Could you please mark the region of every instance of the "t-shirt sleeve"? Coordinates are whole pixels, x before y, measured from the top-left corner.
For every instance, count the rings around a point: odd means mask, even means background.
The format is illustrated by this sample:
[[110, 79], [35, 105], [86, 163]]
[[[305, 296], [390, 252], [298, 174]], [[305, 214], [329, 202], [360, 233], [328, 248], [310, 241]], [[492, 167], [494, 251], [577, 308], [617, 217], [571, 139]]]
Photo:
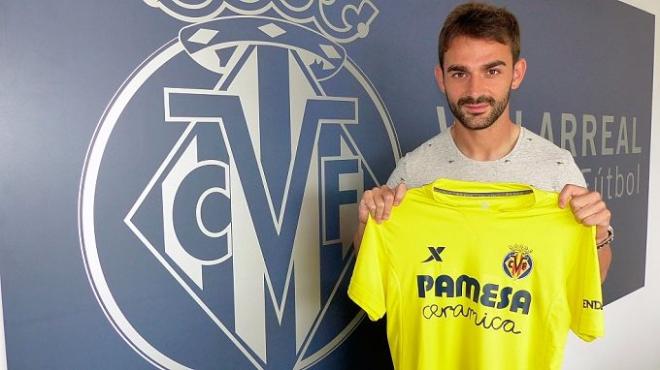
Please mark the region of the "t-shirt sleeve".
[[387, 187], [394, 188], [401, 183], [406, 183], [408, 179], [407, 166], [407, 156], [403, 156], [397, 163], [396, 166], [386, 183]]
[[599, 265], [597, 251], [595, 244], [595, 227], [590, 227], [583, 234], [582, 242], [576, 247], [579, 248], [575, 265], [569, 277], [568, 286], [568, 299], [570, 307], [571, 319], [570, 328], [581, 339], [588, 342], [604, 335], [604, 324], [602, 294]]
[[388, 265], [385, 248], [382, 242], [381, 226], [377, 224], [370, 218], [367, 224], [354, 268], [352, 277], [349, 285], [348, 292], [349, 297], [366, 312], [371, 321], [376, 321], [383, 317], [386, 312], [386, 300]]
[[577, 165], [573, 157], [569, 151], [565, 151], [565, 156], [564, 161], [568, 164], [566, 169], [563, 173], [564, 177], [565, 177], [563, 183], [577, 185], [583, 187], [587, 187], [586, 181], [584, 176], [580, 169]]

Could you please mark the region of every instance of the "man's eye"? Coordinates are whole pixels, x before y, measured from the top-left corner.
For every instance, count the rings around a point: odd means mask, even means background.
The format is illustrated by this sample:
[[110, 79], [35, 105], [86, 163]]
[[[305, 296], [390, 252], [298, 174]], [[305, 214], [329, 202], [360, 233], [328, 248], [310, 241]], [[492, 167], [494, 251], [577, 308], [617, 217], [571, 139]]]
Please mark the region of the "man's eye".
[[494, 76], [499, 74], [501, 72], [497, 69], [489, 69], [487, 72], [488, 75], [490, 76]]
[[463, 72], [454, 72], [452, 75], [453, 78], [463, 78], [467, 75]]

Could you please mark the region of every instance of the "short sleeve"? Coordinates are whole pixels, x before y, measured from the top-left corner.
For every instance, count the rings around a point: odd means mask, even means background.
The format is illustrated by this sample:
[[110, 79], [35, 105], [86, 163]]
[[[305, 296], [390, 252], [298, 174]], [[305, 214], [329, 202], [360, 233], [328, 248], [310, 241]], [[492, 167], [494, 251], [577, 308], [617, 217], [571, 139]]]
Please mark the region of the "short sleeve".
[[583, 187], [587, 187], [586, 181], [584, 176], [580, 169], [575, 162], [574, 158], [569, 151], [565, 151], [566, 158], [564, 160], [568, 165], [566, 171], [563, 173], [565, 177], [563, 181], [564, 185], [571, 184]]
[[585, 228], [578, 247], [575, 266], [568, 278], [568, 299], [571, 316], [570, 328], [581, 339], [588, 342], [604, 335], [604, 323], [602, 294], [599, 265], [597, 251], [595, 244], [595, 227]]
[[387, 181], [386, 185], [391, 188], [395, 188], [397, 186], [401, 183], [406, 183], [408, 179], [407, 166], [406, 167], [407, 160], [407, 156], [404, 156], [398, 161], [396, 166], [392, 173]]
[[385, 248], [382, 242], [381, 226], [369, 218], [355, 264], [352, 277], [349, 285], [348, 292], [349, 297], [366, 312], [372, 321], [378, 320], [384, 316], [386, 312], [386, 300], [388, 265]]

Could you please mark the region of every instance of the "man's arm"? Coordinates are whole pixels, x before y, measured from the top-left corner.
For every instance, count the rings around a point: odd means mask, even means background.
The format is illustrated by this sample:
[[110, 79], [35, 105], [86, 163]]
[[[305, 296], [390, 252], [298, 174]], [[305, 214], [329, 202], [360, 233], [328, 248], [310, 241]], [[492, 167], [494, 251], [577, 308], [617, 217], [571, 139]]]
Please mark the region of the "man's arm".
[[606, 278], [612, 259], [612, 253], [610, 245], [612, 243], [608, 243], [602, 247], [598, 251], [598, 257], [600, 268], [601, 282], [604, 282]]
[[[611, 217], [611, 212], [598, 192], [590, 191], [586, 188], [580, 186], [568, 184], [564, 187], [560, 193], [559, 198], [559, 207], [564, 208], [569, 204], [573, 212], [578, 221], [583, 224], [589, 226], [596, 226], [596, 243], [599, 244], [608, 239]], [[611, 242], [607, 242], [598, 251], [601, 278], [601, 282], [605, 281], [612, 259]]]
[[407, 189], [405, 184], [401, 183], [397, 187], [393, 189], [385, 185], [368, 190], [364, 193], [360, 202], [358, 211], [359, 223], [353, 240], [356, 253], [359, 249], [369, 215], [378, 223], [387, 220], [390, 215], [392, 207], [399, 205], [403, 199]]

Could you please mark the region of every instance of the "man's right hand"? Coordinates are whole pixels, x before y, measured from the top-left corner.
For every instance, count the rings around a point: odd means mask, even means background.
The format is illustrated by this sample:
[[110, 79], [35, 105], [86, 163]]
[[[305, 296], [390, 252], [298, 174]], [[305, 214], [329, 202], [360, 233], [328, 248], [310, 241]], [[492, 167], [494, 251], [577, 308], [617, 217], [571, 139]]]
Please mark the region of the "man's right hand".
[[353, 245], [357, 253], [359, 249], [368, 219], [369, 215], [378, 223], [388, 219], [390, 215], [393, 206], [398, 206], [404, 198], [407, 188], [405, 184], [399, 184], [394, 190], [385, 185], [371, 189], [363, 193], [362, 198], [360, 202], [358, 211], [359, 215], [359, 223], [353, 241]]
[[394, 189], [393, 189], [385, 185], [365, 191], [359, 204], [359, 222], [364, 226], [367, 222], [369, 214], [378, 223], [388, 219], [390, 215], [393, 206], [398, 206], [404, 198], [407, 188], [405, 184], [401, 183]]

